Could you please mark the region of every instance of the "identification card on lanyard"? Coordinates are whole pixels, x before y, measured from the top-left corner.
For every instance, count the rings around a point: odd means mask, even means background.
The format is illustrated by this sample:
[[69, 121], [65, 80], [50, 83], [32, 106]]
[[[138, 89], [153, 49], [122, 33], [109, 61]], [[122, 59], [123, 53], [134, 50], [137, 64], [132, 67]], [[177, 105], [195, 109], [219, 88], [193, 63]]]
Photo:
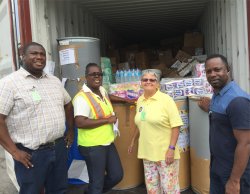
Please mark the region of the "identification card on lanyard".
[[41, 97], [39, 93], [35, 90], [33, 91], [32, 92], [32, 99], [37, 102], [41, 100]]
[[144, 121], [145, 121], [146, 113], [144, 110], [141, 112], [141, 120]]
[[140, 119], [141, 121], [145, 121], [146, 113], [144, 107], [140, 107], [139, 109], [140, 115]]

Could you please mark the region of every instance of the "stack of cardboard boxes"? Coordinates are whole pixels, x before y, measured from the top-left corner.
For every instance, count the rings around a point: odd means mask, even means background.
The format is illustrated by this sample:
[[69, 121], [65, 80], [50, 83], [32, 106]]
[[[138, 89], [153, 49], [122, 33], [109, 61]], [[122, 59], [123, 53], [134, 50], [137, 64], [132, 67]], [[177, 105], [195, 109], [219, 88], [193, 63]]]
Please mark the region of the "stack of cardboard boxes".
[[113, 48], [109, 48], [107, 52], [107, 56], [111, 59], [112, 69], [114, 74], [118, 70], [131, 69], [138, 68], [142, 70], [147, 69], [158, 69], [162, 71], [162, 77], [181, 77], [175, 69], [170, 67], [178, 60], [182, 62], [188, 62], [187, 60], [191, 58], [191, 56], [203, 54], [203, 35], [198, 32], [187, 32], [181, 37], [171, 38], [165, 39], [160, 42], [158, 47], [151, 48], [147, 45], [137, 44], [130, 45], [124, 48], [117, 49]]

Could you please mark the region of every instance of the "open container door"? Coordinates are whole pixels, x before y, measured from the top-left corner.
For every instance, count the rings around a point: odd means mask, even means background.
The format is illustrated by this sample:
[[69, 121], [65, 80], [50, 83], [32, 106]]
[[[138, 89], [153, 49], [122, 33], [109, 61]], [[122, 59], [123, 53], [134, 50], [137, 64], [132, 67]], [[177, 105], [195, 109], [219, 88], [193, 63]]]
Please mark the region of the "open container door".
[[[14, 19], [14, 13], [15, 13], [13, 5], [13, 1], [9, 0], [0, 0], [0, 54], [0, 79], [16, 70], [17, 68], [17, 58], [18, 60], [16, 53], [17, 53], [16, 34], [15, 28], [13, 24], [15, 24]], [[19, 187], [16, 180], [14, 169], [14, 162], [12, 156], [6, 151], [5, 150], [6, 167], [7, 173], [10, 178], [17, 189], [19, 189]]]
[[13, 27], [12, 12], [11, 1], [9, 0], [3, 0], [1, 1], [0, 2], [0, 36], [0, 43], [1, 41], [0, 48], [0, 78], [4, 77], [12, 72], [16, 69], [16, 62], [15, 53], [16, 53], [14, 41], [14, 32]]

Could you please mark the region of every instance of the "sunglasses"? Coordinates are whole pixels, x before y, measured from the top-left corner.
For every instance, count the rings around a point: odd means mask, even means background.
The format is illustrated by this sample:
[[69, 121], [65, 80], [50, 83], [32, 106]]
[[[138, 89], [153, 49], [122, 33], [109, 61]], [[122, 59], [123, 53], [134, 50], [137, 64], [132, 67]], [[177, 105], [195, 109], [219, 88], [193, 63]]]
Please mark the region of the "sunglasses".
[[140, 80], [143, 82], [148, 82], [148, 81], [152, 83], [156, 82], [158, 80], [156, 79], [149, 79], [145, 78]]
[[87, 74], [88, 76], [97, 77], [102, 77], [103, 75], [103, 73], [98, 72], [95, 72]]

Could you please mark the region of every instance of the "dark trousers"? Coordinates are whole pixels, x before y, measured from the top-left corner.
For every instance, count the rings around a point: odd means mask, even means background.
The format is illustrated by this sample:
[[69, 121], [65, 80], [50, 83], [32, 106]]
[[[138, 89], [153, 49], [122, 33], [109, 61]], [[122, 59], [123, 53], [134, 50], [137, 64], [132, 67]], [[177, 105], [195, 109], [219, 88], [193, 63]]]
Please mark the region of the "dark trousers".
[[[229, 177], [223, 177], [219, 176], [215, 173], [214, 172], [210, 172], [210, 194], [224, 194], [225, 192], [225, 186]], [[243, 176], [240, 181], [240, 194], [250, 194], [250, 176]]]
[[105, 146], [97, 146], [87, 147], [79, 146], [79, 152], [84, 156], [86, 163], [88, 171], [89, 179], [88, 194], [101, 194], [108, 191], [109, 190], [113, 187], [120, 182], [123, 176], [123, 170], [121, 164], [120, 159], [114, 144], [112, 143], [111, 145]]
[[17, 181], [20, 187], [20, 194], [40, 194], [44, 187], [45, 189], [45, 194], [65, 194], [67, 189], [67, 170], [68, 172], [67, 163], [67, 150], [65, 142], [63, 138], [53, 146], [42, 149], [35, 150], [31, 150], [20, 145], [17, 146], [21, 149], [31, 154], [32, 156], [31, 161], [34, 167], [27, 169], [23, 164], [19, 162], [14, 160], [14, 165]]

